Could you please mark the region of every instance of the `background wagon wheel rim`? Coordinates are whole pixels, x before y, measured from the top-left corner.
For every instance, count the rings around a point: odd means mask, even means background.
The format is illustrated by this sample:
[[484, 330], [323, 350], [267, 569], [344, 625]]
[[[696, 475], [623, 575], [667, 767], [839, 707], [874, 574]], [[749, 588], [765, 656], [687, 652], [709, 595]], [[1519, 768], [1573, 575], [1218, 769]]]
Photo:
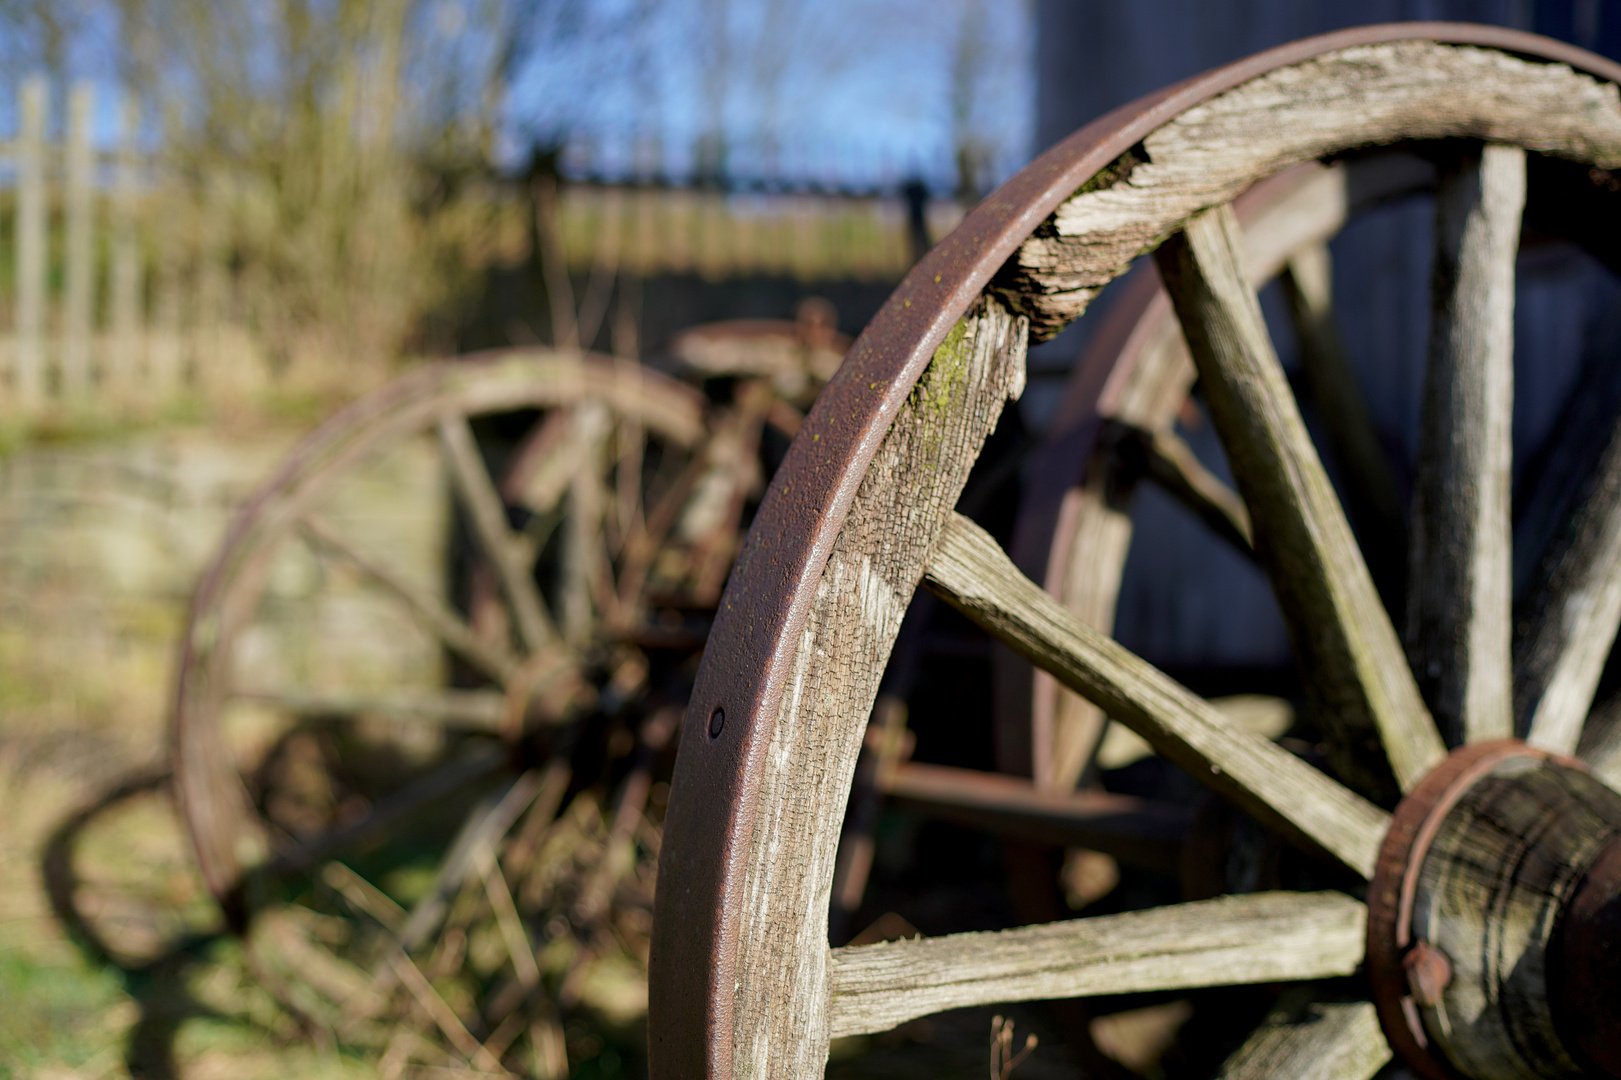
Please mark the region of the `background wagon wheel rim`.
[[[821, 1068], [829, 956], [815, 938], [821, 907], [786, 917], [782, 911], [813, 896], [831, 868], [820, 820], [837, 817], [843, 788], [777, 804], [782, 769], [823, 769], [848, 777], [852, 739], [800, 728], [793, 708], [778, 703], [825, 692], [800, 668], [813, 640], [827, 640], [847, 654], [827, 670], [862, 681], [860, 651], [823, 634], [811, 611], [838, 611], [829, 596], [854, 589], [864, 615], [849, 638], [887, 654], [882, 575], [853, 540], [854, 563], [837, 559], [840, 530], [873, 527], [862, 499], [877, 497], [869, 466], [907, 449], [882, 438], [899, 415], [914, 439], [959, 437], [970, 461], [1004, 397], [1017, 395], [1026, 315], [1046, 332], [1083, 309], [1093, 286], [1071, 273], [1071, 301], [1024, 307], [1043, 290], [1020, 293], [1020, 274], [1061, 284], [1066, 267], [1041, 262], [1041, 244], [992, 278], [1001, 261], [1062, 201], [1096, 174], [1103, 192], [1152, 155], [1160, 127], [1248, 80], [1382, 42], [1416, 60], [1494, 55], [1413, 43], [1414, 38], [1499, 47], [1617, 78], [1614, 65], [1528, 36], [1470, 28], [1409, 24], [1327, 36], [1269, 52], [1177, 87], [1105, 119], [1047, 154], [995, 195], [911, 275], [861, 341], [813, 413], [757, 519], [712, 644], [688, 718], [725, 714], [725, 726], [686, 724], [661, 867], [661, 898], [655, 925], [651, 1030], [656, 1074], [730, 1076], [735, 1066], [784, 1074]], [[1040, 589], [1024, 587], [1011, 615], [1004, 598], [970, 595], [978, 572], [998, 574], [996, 545], [949, 516], [955, 492], [948, 483], [919, 514], [945, 528], [899, 570], [923, 576], [956, 603], [1044, 656], [1051, 671], [1065, 663], [1057, 638], [1077, 633], [1069, 623], [1042, 624]], [[1373, 652], [1396, 660], [1360, 668], [1382, 698], [1383, 734], [1399, 780], [1408, 788], [1445, 754], [1435, 731], [1399, 718], [1427, 716], [1415, 690], [1399, 686], [1406, 669], [1392, 630]], [[1181, 224], [1192, 237], [1160, 255], [1162, 268], [1191, 250], [1195, 284], [1209, 259], [1232, 259], [1231, 224], [1219, 209], [1234, 192], [1215, 190], [1122, 242], [1118, 255], [1098, 257], [1105, 281], [1161, 230]], [[1442, 135], [1484, 137], [1556, 150], [1544, 136], [1497, 126], [1500, 112], [1461, 116], [1474, 102], [1442, 119], [1409, 114], [1383, 137], [1337, 132], [1311, 147], [1269, 157], [1264, 172], [1363, 142]], [[1359, 823], [1331, 839], [1274, 792], [1266, 800], [1366, 875], [1385, 820], [1371, 807], [1323, 812]], [[984, 410], [957, 430], [930, 427], [916, 418], [929, 405]], [[769, 880], [770, 855], [785, 848], [797, 854], [790, 876]], [[1344, 609], [1366, 624], [1371, 584]], [[1614, 116], [1597, 157], [1604, 164], [1617, 155]], [[1092, 682], [1117, 716], [1133, 702]], [[1085, 680], [1124, 659], [1104, 651]], [[1321, 519], [1321, 494], [1305, 491], [1310, 519]], [[782, 538], [796, 514], [817, 528]], [[859, 712], [863, 687], [834, 699]], [[1562, 152], [1581, 158], [1595, 151], [1566, 145]], [[1216, 297], [1218, 311], [1245, 306]], [[1505, 69], [1520, 61], [1482, 59]], [[1131, 156], [1146, 135], [1146, 156]]]

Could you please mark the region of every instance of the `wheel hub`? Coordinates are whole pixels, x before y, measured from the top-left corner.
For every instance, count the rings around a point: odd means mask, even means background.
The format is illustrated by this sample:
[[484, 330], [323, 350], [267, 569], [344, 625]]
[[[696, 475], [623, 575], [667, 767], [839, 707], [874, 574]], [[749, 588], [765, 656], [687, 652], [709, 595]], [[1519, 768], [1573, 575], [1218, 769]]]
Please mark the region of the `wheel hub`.
[[1621, 796], [1589, 775], [1582, 764], [1512, 740], [1467, 746], [1451, 754], [1408, 794], [1394, 814], [1369, 891], [1367, 968], [1386, 1037], [1416, 1071], [1432, 1080], [1503, 1080], [1607, 1074], [1621, 1076]]

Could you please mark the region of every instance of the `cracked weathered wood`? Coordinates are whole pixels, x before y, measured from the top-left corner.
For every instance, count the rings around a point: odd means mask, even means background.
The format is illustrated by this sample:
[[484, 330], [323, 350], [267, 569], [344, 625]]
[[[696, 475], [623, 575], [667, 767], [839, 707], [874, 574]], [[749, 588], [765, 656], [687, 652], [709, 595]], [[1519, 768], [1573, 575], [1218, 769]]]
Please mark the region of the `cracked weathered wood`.
[[1301, 368], [1315, 413], [1324, 426], [1332, 455], [1344, 478], [1343, 493], [1346, 510], [1360, 537], [1362, 551], [1376, 585], [1387, 601], [1402, 594], [1406, 575], [1405, 514], [1395, 477], [1348, 359], [1334, 319], [1331, 258], [1326, 242], [1317, 242], [1291, 253], [1281, 280], [1300, 349]]
[[1205, 399], [1251, 519], [1257, 554], [1269, 573], [1319, 717], [1330, 737], [1330, 757], [1338, 771], [1363, 790], [1376, 791], [1387, 784], [1370, 765], [1381, 742], [1397, 782], [1406, 791], [1446, 753], [1407, 667], [1402, 649], [1304, 424], [1270, 340], [1256, 297], [1243, 269], [1241, 236], [1231, 208], [1224, 205], [1197, 215], [1156, 251], [1156, 259], [1203, 381]]
[[527, 651], [537, 653], [556, 638], [556, 632], [545, 612], [540, 595], [508, 524], [501, 499], [485, 467], [466, 418], [458, 414], [442, 416], [438, 426], [439, 436], [453, 484], [468, 514], [483, 551], [494, 567], [514, 613], [519, 634]]
[[1445, 739], [1453, 745], [1511, 737], [1510, 637], [1512, 596], [1510, 498], [1512, 458], [1513, 322], [1516, 259], [1525, 193], [1525, 152], [1517, 147], [1489, 145], [1474, 153], [1464, 153], [1441, 169], [1437, 194], [1430, 336], [1412, 520], [1406, 639], [1411, 669]]
[[[991, 299], [972, 307], [941, 344], [877, 451], [823, 572], [799, 644], [767, 755], [774, 764], [761, 782], [738, 931], [733, 1076], [758, 1078], [821, 1075], [827, 1053], [827, 920], [837, 843], [864, 727], [898, 627], [924, 569], [925, 538], [936, 534], [952, 511], [969, 471], [1004, 404], [1023, 389], [1026, 324]], [[832, 655], [873, 657], [859, 664], [828, 664]], [[809, 420], [799, 438], [817, 435]]]
[[1222, 1066], [1217, 1080], [1368, 1080], [1391, 1059], [1392, 1052], [1380, 1028], [1375, 1008], [1370, 1002], [1311, 1004], [1297, 1014], [1271, 1017]]
[[1361, 963], [1366, 917], [1365, 906], [1341, 893], [1261, 893], [1012, 929], [833, 949], [828, 1007], [832, 1037], [888, 1030], [910, 1019], [953, 1008], [994, 1003], [1307, 979], [1349, 974]]
[[863, 747], [854, 777], [833, 880], [828, 939], [839, 944], [849, 939], [849, 921], [859, 909], [876, 852], [876, 833], [881, 806], [884, 800], [883, 785], [900, 763], [909, 757], [916, 740], [906, 728], [908, 709], [903, 699], [890, 693], [878, 697], [863, 738]]
[[1556, 537], [1543, 561], [1521, 616], [1514, 658], [1515, 719], [1532, 744], [1561, 754], [1575, 752], [1604, 666], [1621, 625], [1621, 425], [1616, 425], [1600, 455], [1599, 461], [1563, 534]]
[[1148, 740], [1160, 753], [1215, 790], [1228, 796], [1262, 821], [1325, 850], [1361, 876], [1369, 877], [1389, 817], [1384, 812], [1272, 742], [1234, 727], [1219, 711], [1102, 633], [1084, 625], [1025, 576], [985, 532], [962, 515], [954, 515], [940, 534], [926, 576], [931, 588], [1009, 646]]
[[1478, 138], [1614, 165], [1621, 164], [1621, 97], [1614, 86], [1561, 65], [1525, 60], [1489, 49], [1410, 41], [1348, 48], [1259, 76], [1175, 117], [1148, 136], [1114, 166], [1065, 202], [1026, 240], [994, 286], [1014, 310], [1031, 318], [1033, 340], [1046, 340], [1082, 313], [1097, 292], [1181, 221], [1207, 207], [1230, 201], [1258, 178], [1345, 148], [1416, 139]]

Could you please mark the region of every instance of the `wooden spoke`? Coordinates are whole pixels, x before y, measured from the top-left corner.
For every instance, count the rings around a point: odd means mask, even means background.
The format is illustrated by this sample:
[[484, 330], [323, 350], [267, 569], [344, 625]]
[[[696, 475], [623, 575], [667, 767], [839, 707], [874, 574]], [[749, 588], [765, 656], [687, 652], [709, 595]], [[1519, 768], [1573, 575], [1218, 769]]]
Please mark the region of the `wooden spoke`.
[[1520, 632], [1514, 655], [1515, 716], [1531, 744], [1559, 753], [1574, 753], [1588, 717], [1602, 670], [1621, 626], [1621, 426], [1616, 426], [1587, 486], [1585, 501], [1572, 516], [1568, 527], [1549, 550], [1519, 620]]
[[1324, 426], [1334, 458], [1344, 477], [1344, 502], [1351, 520], [1359, 529], [1362, 550], [1374, 580], [1387, 601], [1402, 594], [1406, 574], [1405, 515], [1398, 486], [1346, 354], [1335, 321], [1332, 294], [1332, 262], [1326, 243], [1317, 243], [1291, 254], [1281, 278], [1300, 348], [1302, 368], [1315, 411]]
[[618, 603], [628, 608], [645, 587], [656, 554], [666, 544], [684, 506], [710, 467], [705, 453], [695, 453], [683, 466], [678, 474], [628, 538], [624, 546], [619, 577]]
[[1139, 455], [1142, 471], [1175, 498], [1217, 534], [1247, 555], [1253, 555], [1250, 518], [1242, 499], [1199, 461], [1191, 447], [1171, 431], [1148, 431], [1132, 427], [1123, 438], [1131, 441], [1122, 445], [1122, 451]]
[[440, 419], [438, 431], [454, 485], [468, 513], [486, 555], [494, 567], [515, 614], [520, 638], [528, 652], [537, 652], [557, 637], [541, 602], [540, 595], [525, 563], [519, 556], [517, 543], [508, 527], [502, 501], [486, 470], [465, 417], [453, 414]]
[[567, 409], [552, 409], [533, 427], [523, 440], [518, 454], [508, 467], [500, 485], [499, 492], [504, 502], [525, 507], [538, 516], [554, 512], [568, 486], [572, 473], [570, 453], [575, 412]]
[[833, 949], [830, 970], [830, 1021], [832, 1037], [887, 1030], [910, 1019], [953, 1008], [990, 1003], [1321, 978], [1352, 973], [1362, 960], [1366, 917], [1364, 905], [1340, 893], [1261, 893], [1028, 927]]
[[610, 550], [616, 556], [624, 551], [627, 538], [644, 524], [643, 484], [644, 432], [641, 424], [633, 418], [627, 418], [618, 426], [619, 450], [615, 471], [614, 512], [610, 537]]
[[1277, 745], [1228, 724], [1219, 711], [1106, 636], [1086, 626], [1018, 570], [991, 537], [968, 519], [955, 514], [944, 527], [925, 575], [934, 590], [1012, 648], [1145, 738], [1169, 759], [1271, 825], [1315, 843], [1365, 878], [1371, 874], [1388, 815]]
[[313, 543], [332, 552], [352, 564], [368, 578], [403, 602], [418, 620], [445, 645], [496, 681], [505, 682], [517, 668], [518, 662], [509, 649], [481, 638], [462, 618], [447, 605], [390, 568], [362, 553], [328, 523], [311, 514], [301, 522], [303, 530]]
[[450, 904], [463, 884], [476, 870], [476, 860], [482, 851], [493, 850], [497, 841], [507, 833], [540, 792], [544, 778], [541, 769], [531, 769], [519, 777], [497, 798], [493, 795], [479, 802], [469, 814], [451, 847], [440, 864], [433, 884], [413, 909], [400, 932], [400, 942], [408, 952], [420, 947], [435, 931], [448, 913]]
[[534, 946], [530, 941], [505, 878], [496, 862], [493, 849], [486, 845], [475, 856], [476, 869], [483, 882], [488, 900], [497, 917], [498, 925], [519, 982], [526, 987], [539, 984], [540, 972], [536, 963]]
[[1432, 320], [1413, 514], [1406, 647], [1416, 678], [1448, 741], [1454, 745], [1512, 736], [1510, 653], [1512, 585], [1510, 517], [1514, 271], [1525, 192], [1524, 150], [1489, 145], [1442, 170], [1437, 195], [1435, 271], [1432, 280]]
[[507, 765], [508, 755], [505, 747], [487, 747], [446, 764], [377, 802], [366, 816], [353, 823], [296, 846], [278, 856], [271, 866], [272, 873], [306, 870], [344, 850], [372, 842], [396, 829], [401, 821], [424, 808], [498, 772]]
[[1191, 811], [1177, 805], [1098, 791], [1058, 792], [1039, 788], [1027, 779], [981, 771], [906, 762], [880, 776], [878, 786], [898, 804], [919, 810], [931, 816], [1040, 843], [1083, 847], [1107, 853], [1131, 864], [1175, 873], [1178, 866], [1182, 839], [1191, 825]]
[[601, 403], [587, 402], [576, 409], [571, 454], [572, 473], [569, 486], [569, 511], [566, 517], [560, 588], [560, 616], [565, 639], [578, 646], [589, 637], [594, 609], [606, 588], [603, 524], [608, 502], [600, 470], [604, 464], [604, 445], [611, 434], [609, 413]]
[[1401, 789], [1408, 789], [1447, 753], [1407, 667], [1400, 644], [1309, 437], [1267, 333], [1256, 296], [1243, 271], [1242, 238], [1230, 207], [1223, 205], [1195, 215], [1156, 251], [1156, 259], [1201, 376], [1205, 397], [1252, 520], [1257, 553], [1268, 570], [1320, 716], [1330, 735], [1332, 761], [1344, 776], [1370, 791], [1389, 786], [1360, 752], [1377, 732]]
[[463, 724], [493, 731], [500, 729], [505, 715], [505, 698], [501, 692], [486, 690], [424, 690], [385, 695], [328, 694], [313, 691], [248, 689], [233, 692], [234, 699], [268, 703], [300, 716], [354, 716], [364, 714], [392, 715]]
[[1368, 1002], [1315, 1004], [1307, 1007], [1300, 1015], [1270, 1017], [1222, 1067], [1218, 1080], [1368, 1080], [1393, 1056], [1381, 1030], [1374, 1005]]

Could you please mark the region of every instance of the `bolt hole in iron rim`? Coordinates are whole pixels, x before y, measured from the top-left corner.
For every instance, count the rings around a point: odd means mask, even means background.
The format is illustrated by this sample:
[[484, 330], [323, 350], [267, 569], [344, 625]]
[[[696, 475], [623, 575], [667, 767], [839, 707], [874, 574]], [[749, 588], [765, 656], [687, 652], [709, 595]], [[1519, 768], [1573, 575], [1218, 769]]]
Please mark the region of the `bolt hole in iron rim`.
[[[1562, 64], [1612, 83], [1621, 81], [1621, 67], [1578, 49], [1518, 32], [1470, 25], [1413, 23], [1355, 29], [1286, 45], [1172, 87], [1111, 113], [1047, 152], [991, 196], [917, 266], [855, 346], [804, 425], [766, 498], [729, 584], [688, 713], [703, 719], [724, 700], [734, 734], [723, 743], [694, 736], [702, 721], [686, 725], [667, 819], [655, 921], [649, 1023], [653, 1073], [659, 1077], [733, 1075], [738, 1025], [756, 1019], [736, 1013], [742, 928], [759, 896], [748, 876], [756, 848], [762, 786], [785, 692], [802, 684], [791, 667], [808, 649], [798, 649], [836, 544], [888, 432], [952, 329], [988, 290], [995, 304], [1009, 297], [1000, 287], [1015, 250], [1071, 195], [1158, 129], [1215, 97], [1265, 75], [1338, 51], [1410, 41], [1482, 47], [1538, 63]], [[1405, 767], [1410, 789], [1438, 762], [1434, 754]], [[823, 863], [813, 860], [795, 873], [818, 874]], [[1328, 141], [1317, 155], [1351, 149]]]

